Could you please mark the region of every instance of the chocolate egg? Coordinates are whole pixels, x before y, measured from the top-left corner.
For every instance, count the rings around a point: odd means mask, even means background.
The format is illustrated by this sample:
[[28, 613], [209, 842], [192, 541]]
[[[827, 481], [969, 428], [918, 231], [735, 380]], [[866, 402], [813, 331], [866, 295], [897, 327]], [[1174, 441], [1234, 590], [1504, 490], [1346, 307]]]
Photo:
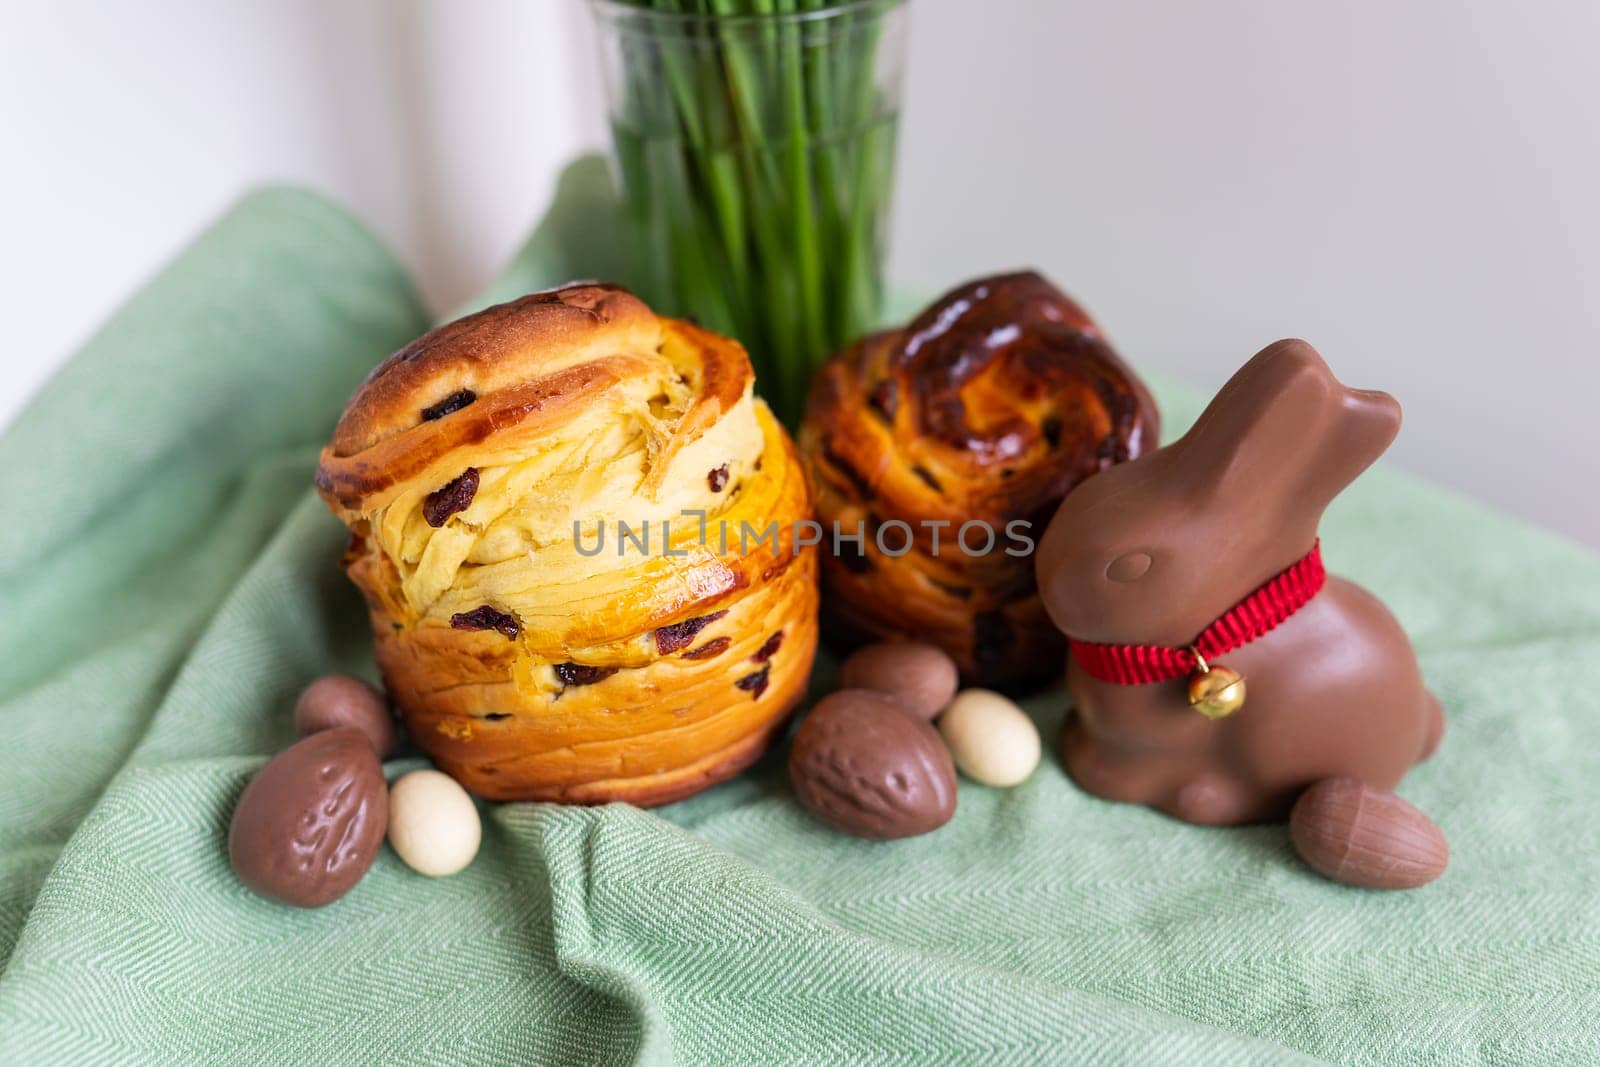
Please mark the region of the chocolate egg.
[[894, 696], [908, 708], [925, 719], [932, 719], [952, 700], [959, 683], [958, 669], [949, 655], [933, 645], [907, 642], [872, 645], [856, 651], [840, 667], [838, 681], [839, 687], [873, 690]]
[[391, 846], [404, 862], [417, 872], [430, 877], [448, 876], [465, 868], [475, 856], [481, 843], [481, 821], [471, 798], [453, 778], [435, 769], [420, 769], [404, 775], [392, 785], [390, 795], [388, 836]]
[[242, 792], [233, 815], [228, 841], [231, 865], [242, 882], [258, 894], [296, 907], [319, 907], [335, 901], [351, 889], [371, 865], [382, 842], [387, 824], [387, 790], [380, 763], [366, 733], [356, 727], [341, 727], [317, 732], [282, 751], [259, 771]]
[[300, 694], [294, 712], [294, 725], [298, 736], [305, 737], [320, 731], [343, 726], [357, 727], [366, 733], [380, 759], [388, 757], [396, 747], [396, 731], [387, 700], [376, 688], [361, 679], [344, 675], [329, 675], [317, 679]]
[[1041, 759], [1041, 740], [1034, 722], [1017, 704], [1000, 694], [982, 689], [968, 689], [957, 695], [938, 721], [938, 730], [946, 743], [959, 770], [968, 777], [982, 784], [999, 787], [1014, 786], [1029, 778]]
[[1322, 780], [1306, 790], [1295, 803], [1290, 816], [1291, 839], [1296, 850], [1308, 865], [1330, 879], [1361, 887], [1379, 889], [1404, 889], [1422, 886], [1441, 876], [1449, 861], [1448, 845], [1441, 831], [1426, 815], [1393, 793], [1376, 790], [1351, 777]]
[[953, 816], [956, 803], [956, 777], [951, 757], [933, 726], [890, 696], [869, 690], [845, 689], [827, 696], [812, 709], [796, 733], [788, 764], [797, 798], [822, 822], [843, 832], [870, 839], [894, 839], [925, 833], [944, 825]]

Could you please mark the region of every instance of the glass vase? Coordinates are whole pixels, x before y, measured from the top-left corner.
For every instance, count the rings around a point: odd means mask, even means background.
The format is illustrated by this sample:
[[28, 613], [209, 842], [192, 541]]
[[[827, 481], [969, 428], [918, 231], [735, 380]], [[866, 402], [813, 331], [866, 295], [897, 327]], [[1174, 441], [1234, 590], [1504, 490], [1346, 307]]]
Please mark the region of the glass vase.
[[629, 240], [630, 283], [657, 311], [694, 320], [743, 342], [755, 366], [758, 390], [791, 429], [799, 420], [812, 372], [830, 353], [877, 325], [882, 311], [885, 234], [893, 170], [906, 20], [904, 0], [864, 0], [826, 5], [808, 0], [649, 0], [654, 6], [610, 0], [590, 0], [599, 31], [616, 175], [623, 196]]

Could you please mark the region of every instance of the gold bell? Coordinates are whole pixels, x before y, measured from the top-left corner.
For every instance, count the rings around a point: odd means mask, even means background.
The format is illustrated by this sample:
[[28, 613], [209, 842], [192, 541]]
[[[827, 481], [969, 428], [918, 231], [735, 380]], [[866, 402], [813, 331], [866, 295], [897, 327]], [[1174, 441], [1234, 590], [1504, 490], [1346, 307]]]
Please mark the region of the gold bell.
[[1188, 680], [1188, 700], [1191, 707], [1210, 719], [1218, 719], [1231, 715], [1245, 705], [1246, 687], [1243, 677], [1236, 672], [1222, 665], [1208, 665], [1197, 649], [1193, 649], [1197, 668]]

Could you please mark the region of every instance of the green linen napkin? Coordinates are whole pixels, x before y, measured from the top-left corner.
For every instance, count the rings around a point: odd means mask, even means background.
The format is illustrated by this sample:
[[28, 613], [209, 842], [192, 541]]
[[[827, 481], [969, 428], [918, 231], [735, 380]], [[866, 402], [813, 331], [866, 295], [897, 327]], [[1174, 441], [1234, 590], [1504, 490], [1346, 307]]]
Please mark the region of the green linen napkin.
[[[347, 898], [319, 912], [289, 909], [252, 896], [229, 873], [224, 842], [232, 805], [249, 776], [290, 737], [289, 706], [298, 687], [329, 669], [372, 670], [359, 598], [335, 567], [345, 533], [307, 489], [316, 451], [360, 375], [426, 325], [403, 273], [346, 215], [307, 194], [277, 190], [251, 196], [118, 313], [0, 440], [0, 924], [0, 1063], [500, 1064], [777, 1063], [1578, 1063], [1600, 1058], [1600, 559], [1385, 468], [1371, 473], [1333, 507], [1322, 532], [1329, 566], [1378, 590], [1408, 625], [1450, 720], [1443, 748], [1401, 788], [1449, 834], [1454, 861], [1435, 885], [1389, 896], [1327, 884], [1297, 864], [1281, 826], [1205, 830], [1080, 794], [1050, 757], [1028, 783], [1006, 792], [963, 783], [955, 821], [925, 838], [878, 845], [827, 832], [793, 803], [777, 753], [741, 779], [664, 810], [486, 804], [484, 850], [466, 873], [438, 881], [415, 875], [387, 850]], [[581, 275], [616, 275], [615, 212], [596, 160], [570, 171], [550, 215], [491, 295], [501, 297]], [[1197, 394], [1156, 383], [1172, 433], [1197, 413]], [[1030, 702], [1052, 742], [1063, 707], [1059, 694]]]

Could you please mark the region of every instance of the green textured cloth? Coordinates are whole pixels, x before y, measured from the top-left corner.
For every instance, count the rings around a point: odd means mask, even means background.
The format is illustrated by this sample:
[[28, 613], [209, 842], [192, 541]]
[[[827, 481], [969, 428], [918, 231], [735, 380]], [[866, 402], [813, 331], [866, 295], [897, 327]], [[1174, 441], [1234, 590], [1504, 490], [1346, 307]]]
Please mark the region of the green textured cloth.
[[[323, 911], [296, 911], [252, 896], [230, 874], [224, 848], [230, 810], [247, 778], [290, 737], [289, 708], [296, 690], [322, 671], [372, 671], [359, 598], [335, 567], [345, 533], [307, 489], [316, 453], [349, 390], [374, 363], [427, 325], [402, 271], [343, 213], [301, 192], [271, 191], [251, 196], [117, 314], [0, 440], [0, 960], [0, 1063], [574, 1063], [1287, 1063], [1303, 1057], [1355, 1063], [1584, 1063], [1600, 1059], [1600, 560], [1572, 545], [1380, 468], [1336, 503], [1322, 531], [1329, 565], [1380, 592], [1409, 627], [1450, 720], [1442, 749], [1401, 788], [1449, 834], [1454, 862], [1436, 885], [1390, 896], [1330, 885], [1297, 864], [1282, 826], [1205, 830], [1077, 792], [1052, 756], [1024, 786], [1003, 792], [963, 783], [955, 821], [925, 838], [876, 845], [826, 831], [793, 803], [778, 755], [740, 779], [666, 810], [486, 805], [484, 850], [466, 873], [438, 881], [412, 874], [387, 848], [355, 891]], [[607, 203], [591, 161], [569, 174], [557, 206], [494, 295], [614, 270]], [[1157, 388], [1174, 431], [1197, 413], [1194, 393]], [[1056, 736], [1061, 698], [1031, 702], [1046, 739]]]

